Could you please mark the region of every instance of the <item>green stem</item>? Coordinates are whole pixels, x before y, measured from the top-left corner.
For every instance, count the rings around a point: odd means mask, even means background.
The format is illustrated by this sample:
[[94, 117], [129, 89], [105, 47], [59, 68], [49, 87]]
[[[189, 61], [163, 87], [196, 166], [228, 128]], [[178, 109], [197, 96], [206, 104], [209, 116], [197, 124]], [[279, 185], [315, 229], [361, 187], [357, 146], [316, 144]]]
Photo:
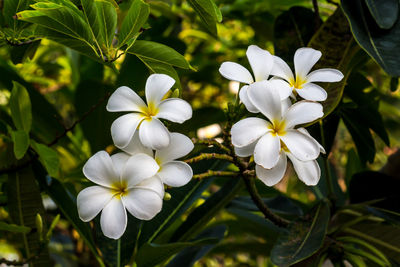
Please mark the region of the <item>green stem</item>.
[[120, 267], [121, 265], [121, 239], [122, 238], [118, 239], [117, 244], [117, 267]]
[[[325, 175], [327, 180], [328, 188], [328, 198], [331, 199], [335, 199], [335, 196], [334, 191], [332, 178], [330, 168], [328, 157], [327, 153], [326, 155], [323, 156], [324, 162], [325, 171]], [[323, 128], [323, 124], [322, 120], [319, 121], [321, 138], [322, 145], [325, 149], [326, 146], [326, 142]]]
[[134, 265], [138, 249], [139, 241], [140, 236], [141, 234], [143, 223], [143, 221], [141, 221], [139, 227], [138, 234], [137, 234], [134, 248], [131, 258], [129, 262], [129, 266], [137, 266], [135, 265]]

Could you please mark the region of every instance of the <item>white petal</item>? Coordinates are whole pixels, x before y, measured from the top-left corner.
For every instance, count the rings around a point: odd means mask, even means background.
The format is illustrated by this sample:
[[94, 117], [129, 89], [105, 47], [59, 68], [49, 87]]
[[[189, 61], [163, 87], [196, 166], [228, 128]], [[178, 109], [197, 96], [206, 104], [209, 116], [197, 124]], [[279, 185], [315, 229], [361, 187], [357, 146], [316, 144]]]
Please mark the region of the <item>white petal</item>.
[[243, 147], [248, 145], [252, 143], [269, 131], [268, 126], [271, 124], [265, 120], [259, 118], [251, 117], [253, 118], [248, 118], [241, 120], [233, 125], [231, 129], [232, 144], [237, 147]]
[[282, 100], [284, 100], [288, 98], [292, 93], [292, 89], [290, 85], [285, 81], [281, 79], [277, 78], [273, 78], [269, 80], [271, 87], [275, 88], [275, 90], [279, 93], [281, 101]]
[[101, 228], [104, 235], [110, 238], [114, 239], [118, 239], [122, 236], [125, 231], [127, 224], [127, 216], [126, 211], [122, 202], [119, 197], [113, 197], [103, 209], [100, 220]]
[[232, 62], [226, 62], [222, 63], [219, 69], [220, 74], [224, 77], [230, 80], [236, 81], [247, 84], [251, 84], [254, 81], [252, 76], [248, 70], [239, 64]]
[[172, 98], [164, 100], [163, 100], [160, 104], [158, 108], [159, 110], [156, 116], [157, 118], [161, 118], [174, 122], [178, 123], [182, 123], [192, 117], [192, 109], [189, 103], [181, 99], [177, 98]]
[[291, 98], [287, 98], [281, 101], [282, 109], [282, 114], [285, 114], [289, 108], [292, 104], [291, 100], [289, 99]]
[[[160, 212], [162, 208], [163, 200], [157, 192], [153, 190], [144, 188], [133, 188], [128, 191], [128, 194], [122, 196], [123, 203], [128, 211], [135, 217], [141, 220], [149, 220], [151, 219]], [[155, 179], [151, 178], [146, 180], [152, 180], [152, 186], [163, 187], [161, 180], [157, 176]]]
[[173, 161], [162, 165], [159, 172], [157, 174], [161, 179], [163, 183], [173, 187], [179, 187], [184, 185], [188, 183], [191, 179], [193, 175], [193, 172], [191, 168], [187, 163], [179, 161]]
[[107, 111], [113, 112], [126, 111], [135, 111], [140, 112], [145, 108], [147, 107], [143, 100], [131, 89], [129, 87], [123, 86], [121, 87], [120, 87], [111, 95], [109, 99], [106, 107]]
[[254, 160], [256, 164], [260, 165], [265, 168], [269, 169], [275, 166], [276, 166], [277, 163], [279, 159], [280, 150], [281, 150], [279, 137], [269, 132], [262, 137], [260, 139], [257, 143], [255, 147], [254, 154]]
[[301, 101], [294, 104], [289, 108], [284, 116], [284, 120], [286, 121], [286, 128], [291, 128], [297, 125], [311, 122], [319, 118], [323, 117], [324, 113], [323, 112], [323, 108], [321, 104], [315, 102], [305, 101]]
[[111, 128], [111, 133], [113, 141], [116, 147], [121, 148], [127, 146], [130, 141], [132, 138], [137, 128], [140, 123], [144, 118], [143, 116], [137, 113], [132, 113], [121, 116], [112, 123]]
[[287, 164], [287, 158], [285, 153], [281, 153], [281, 154], [277, 163], [276, 166], [270, 169], [266, 169], [259, 165], [256, 165], [255, 169], [257, 177], [265, 184], [268, 186], [273, 186], [279, 182], [280, 182], [284, 175], [286, 170]]
[[170, 89], [175, 83], [175, 80], [171, 77], [165, 74], [154, 74], [150, 75], [146, 82], [145, 91], [147, 103], [147, 105], [151, 105], [158, 106], [161, 100]]
[[155, 160], [150, 156], [145, 154], [139, 153], [131, 156], [127, 162], [122, 176], [122, 180], [127, 182], [127, 187], [130, 188], [140, 183], [145, 179], [149, 178], [155, 175], [159, 169], [159, 166]]
[[297, 130], [306, 135], [310, 137], [317, 143], [320, 148], [320, 152], [324, 154], [326, 154], [326, 152], [324, 148], [321, 144], [319, 144], [317, 140], [310, 135], [308, 131], [304, 128], [298, 128]]
[[287, 154], [291, 161], [299, 179], [305, 183], [306, 185], [313, 186], [318, 184], [320, 177], [321, 173], [320, 168], [316, 160], [305, 161], [301, 161], [296, 158], [295, 156], [290, 153]]
[[283, 142], [287, 147], [292, 154], [298, 159], [302, 161], [307, 161], [316, 159], [319, 155], [320, 149], [316, 142], [310, 137], [296, 130], [292, 129], [291, 130], [287, 130], [286, 134], [281, 136], [280, 137]]
[[279, 93], [276, 87], [275, 89], [272, 84], [268, 81], [264, 81], [262, 82], [256, 82], [249, 86], [248, 93], [249, 98], [255, 107], [269, 119], [272, 121], [281, 119], [281, 101]]
[[161, 199], [163, 199], [165, 194], [164, 185], [162, 182], [161, 178], [160, 178], [157, 173], [156, 175], [144, 180], [140, 183], [136, 185], [133, 189], [144, 189], [152, 191], [158, 194]]
[[272, 68], [273, 64], [273, 58], [271, 54], [266, 50], [264, 50], [255, 45], [250, 45], [247, 50], [246, 54], [249, 62], [253, 71], [255, 79], [255, 81], [258, 81], [267, 80]]
[[85, 222], [91, 221], [104, 207], [111, 199], [113, 196], [111, 189], [100, 186], [92, 186], [82, 190], [77, 197], [77, 203], [78, 213], [81, 220]]
[[170, 133], [170, 137], [171, 137], [169, 145], [165, 148], [156, 151], [155, 157], [160, 164], [165, 163], [185, 156], [191, 152], [193, 150], [194, 146], [192, 141], [186, 136], [182, 134], [178, 133]]
[[294, 79], [293, 73], [288, 64], [279, 57], [277, 56], [273, 56], [274, 64], [273, 62], [273, 67], [271, 71], [271, 75], [272, 75], [285, 79], [286, 81], [290, 81]]
[[135, 131], [134, 136], [126, 147], [121, 148], [122, 150], [131, 155], [134, 155], [138, 153], [142, 153], [146, 154], [150, 156], [153, 156], [153, 152], [151, 148], [148, 148], [144, 146], [143, 145], [140, 141], [139, 135], [139, 131]]
[[154, 150], [158, 150], [164, 148], [168, 146], [170, 142], [170, 134], [167, 129], [162, 122], [155, 118], [150, 119], [152, 120], [144, 120], [140, 126], [139, 130], [139, 134], [140, 140], [144, 146], [150, 148]]
[[99, 151], [90, 158], [86, 163], [83, 168], [83, 172], [86, 177], [94, 183], [108, 187], [110, 187], [112, 184], [120, 181], [120, 177], [117, 173], [114, 168], [113, 163], [108, 153], [104, 151]]
[[112, 155], [111, 157], [116, 174], [117, 172], [118, 177], [121, 177], [125, 168], [127, 162], [130, 157], [130, 155], [126, 153], [122, 152]]
[[327, 98], [327, 93], [323, 88], [318, 85], [311, 83], [307, 83], [300, 89], [296, 89], [296, 92], [304, 99], [312, 101], [325, 101]]
[[246, 85], [242, 87], [239, 92], [239, 97], [242, 102], [248, 111], [254, 113], [259, 113], [259, 111], [251, 102], [247, 94], [249, 85]]
[[320, 69], [313, 71], [306, 76], [306, 82], [337, 82], [342, 80], [344, 76], [343, 75], [339, 70], [335, 69], [326, 68], [324, 69]]
[[299, 48], [295, 53], [294, 58], [294, 62], [296, 77], [305, 80], [305, 78], [310, 71], [311, 69], [320, 58], [322, 54], [321, 52], [312, 48], [306, 48], [308, 47], [304, 48]]
[[237, 156], [242, 157], [246, 157], [250, 156], [254, 154], [254, 150], [256, 145], [258, 141], [258, 138], [257, 140], [250, 144], [246, 146], [242, 147], [234, 147], [235, 153]]

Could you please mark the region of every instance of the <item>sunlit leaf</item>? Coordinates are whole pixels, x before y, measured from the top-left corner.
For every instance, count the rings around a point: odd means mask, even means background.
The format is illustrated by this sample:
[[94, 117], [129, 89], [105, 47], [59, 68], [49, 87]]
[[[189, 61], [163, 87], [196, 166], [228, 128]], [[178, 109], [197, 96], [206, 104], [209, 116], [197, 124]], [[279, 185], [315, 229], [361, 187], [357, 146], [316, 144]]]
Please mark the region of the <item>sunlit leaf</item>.
[[26, 132], [22, 130], [17, 130], [19, 131], [13, 131], [12, 130], [11, 135], [14, 145], [14, 154], [17, 159], [22, 159], [25, 154], [27, 150], [29, 147], [30, 141], [29, 136]]

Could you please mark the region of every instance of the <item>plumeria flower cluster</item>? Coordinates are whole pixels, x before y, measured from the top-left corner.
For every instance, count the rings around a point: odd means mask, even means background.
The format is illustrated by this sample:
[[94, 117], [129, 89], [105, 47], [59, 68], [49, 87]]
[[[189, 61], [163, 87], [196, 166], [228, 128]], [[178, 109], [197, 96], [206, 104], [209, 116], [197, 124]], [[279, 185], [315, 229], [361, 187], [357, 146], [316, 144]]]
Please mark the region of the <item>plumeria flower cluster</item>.
[[[320, 69], [309, 72], [321, 56], [321, 52], [311, 48], [301, 48], [296, 51], [294, 57], [295, 75], [283, 60], [256, 46], [250, 45], [246, 54], [254, 74], [254, 78], [247, 69], [237, 63], [229, 62], [224, 62], [221, 66], [219, 71], [225, 78], [245, 84], [240, 90], [239, 95], [241, 101], [250, 112], [263, 114], [266, 119], [255, 117], [246, 118], [234, 124], [231, 129], [232, 141], [236, 154], [240, 157], [254, 156], [256, 176], [269, 187], [278, 183], [284, 176], [287, 166], [287, 159], [289, 158], [300, 180], [309, 185], [316, 185], [320, 178], [321, 171], [316, 160], [320, 153], [325, 153], [324, 149], [301, 125], [312, 122], [323, 117], [323, 108], [321, 104], [314, 101], [324, 101], [327, 97], [327, 92], [314, 82], [338, 82], [343, 78], [343, 74], [337, 69]], [[300, 96], [303, 100], [296, 102], [297, 96]]]
[[186, 163], [176, 160], [189, 154], [194, 146], [191, 140], [183, 134], [170, 132], [159, 119], [163, 119], [178, 123], [182, 123], [192, 117], [192, 107], [185, 101], [178, 98], [166, 98], [170, 89], [175, 83], [174, 79], [164, 74], [152, 74], [147, 80], [145, 88], [146, 103], [132, 90], [125, 86], [118, 88], [110, 97], [106, 109], [111, 112], [130, 112], [115, 120], [111, 127], [111, 133], [115, 146], [123, 151], [110, 156], [106, 151], [101, 151], [92, 156], [83, 167], [83, 173], [91, 181], [96, 184], [81, 191], [78, 195], [77, 200], [78, 212], [81, 219], [86, 222], [93, 220], [101, 211], [100, 224], [104, 235], [110, 238], [119, 239], [125, 231], [127, 224], [127, 211], [136, 218], [143, 220], [150, 220], [162, 210], [165, 186], [176, 187], [182, 186], [188, 183], [193, 175], [191, 167]]

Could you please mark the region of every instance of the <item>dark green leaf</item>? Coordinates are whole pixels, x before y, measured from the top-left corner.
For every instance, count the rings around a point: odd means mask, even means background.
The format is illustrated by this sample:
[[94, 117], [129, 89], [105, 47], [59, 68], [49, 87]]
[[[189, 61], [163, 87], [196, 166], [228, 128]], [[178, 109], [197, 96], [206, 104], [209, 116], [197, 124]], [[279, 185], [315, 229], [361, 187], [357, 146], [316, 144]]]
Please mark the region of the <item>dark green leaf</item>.
[[26, 88], [17, 82], [13, 82], [13, 89], [11, 93], [10, 102], [10, 106], [12, 118], [15, 125], [18, 130], [22, 130], [28, 133], [30, 132], [32, 123], [32, 117], [31, 104], [28, 92], [27, 92]]
[[97, 9], [97, 13], [99, 21], [99, 25], [100, 35], [102, 39], [102, 43], [104, 43], [106, 47], [111, 47], [117, 25], [117, 12], [115, 8], [110, 2], [103, 0], [96, 0], [95, 3]]
[[0, 222], [0, 231], [6, 231], [16, 233], [21, 233], [26, 234], [30, 232], [31, 230], [31, 228], [26, 226], [22, 226], [14, 224], [9, 224], [5, 222]]
[[217, 11], [218, 9], [213, 1], [214, 0], [188, 0], [189, 3], [200, 17], [203, 22], [204, 23], [206, 28], [213, 36], [217, 37], [218, 33], [217, 32], [217, 28], [216, 24], [217, 22], [222, 20], [222, 15]]
[[14, 145], [14, 154], [17, 159], [22, 159], [26, 152], [29, 147], [30, 143], [29, 135], [24, 131], [22, 130], [18, 130], [20, 131], [13, 131], [12, 130], [11, 135]]
[[126, 44], [130, 42], [130, 40], [134, 39], [147, 20], [149, 15], [150, 11], [149, 5], [141, 0], [133, 0], [125, 18], [122, 23], [121, 30], [118, 37], [119, 43], [119, 48]]
[[[342, 7], [350, 23], [352, 31], [360, 46], [391, 76], [400, 76], [400, 70], [398, 67], [400, 63], [400, 50], [398, 45], [400, 33], [400, 21], [398, 18], [394, 24], [390, 29], [383, 29], [379, 28], [367, 7], [365, 1], [359, 0], [341, 0]], [[393, 2], [397, 2], [397, 6], [399, 1], [385, 1], [385, 10], [386, 8], [386, 4]], [[385, 14], [385, 17], [389, 15], [389, 23], [393, 17], [393, 15]], [[394, 10], [390, 13], [397, 11]]]
[[305, 217], [297, 221], [293, 222], [289, 225], [288, 231], [283, 232], [279, 237], [271, 252], [271, 259], [275, 264], [280, 265], [288, 266], [307, 258], [315, 253], [322, 246], [325, 236], [330, 216], [330, 212], [328, 204], [325, 202], [321, 202], [318, 206], [314, 208], [312, 212]]
[[133, 54], [145, 60], [150, 60], [161, 63], [187, 69], [191, 68], [189, 64], [184, 57], [172, 48], [162, 44], [154, 42], [142, 40], [137, 40], [133, 45], [127, 52]]
[[97, 7], [95, 3], [95, 0], [80, 0], [80, 2], [86, 23], [90, 26], [90, 29], [93, 36], [97, 41], [101, 40], [100, 33], [100, 27], [101, 29], [100, 20], [101, 19], [99, 16]]
[[332, 68], [339, 69], [344, 74], [344, 78], [339, 82], [329, 83], [322, 86], [327, 92], [328, 96], [327, 100], [322, 103], [324, 108], [324, 117], [330, 114], [336, 107], [339, 103], [342, 97], [343, 91], [347, 78], [352, 70], [363, 58], [361, 55], [356, 55], [359, 50], [359, 46], [355, 43], [351, 33], [350, 28], [340, 8], [337, 9], [325, 22], [319, 29], [308, 44], [309, 47], [322, 51], [322, 56], [315, 66], [314, 69], [325, 68]]
[[137, 255], [136, 260], [138, 267], [150, 267], [155, 266], [160, 263], [168, 259], [172, 256], [180, 251], [185, 248], [195, 246], [201, 246], [218, 243], [219, 239], [215, 238], [206, 238], [202, 239], [188, 242], [180, 242], [164, 244], [160, 244], [148, 243], [142, 246]]
[[58, 177], [59, 171], [59, 164], [60, 166], [59, 158], [57, 152], [46, 145], [42, 144], [40, 144], [32, 140], [31, 143], [32, 143], [32, 147], [36, 152], [39, 156], [39, 160], [43, 165], [47, 171], [50, 176], [54, 177]]
[[379, 27], [385, 29], [390, 29], [398, 19], [399, 7], [399, 1], [395, 0], [365, 0], [366, 4], [367, 4], [368, 8]]
[[392, 77], [390, 81], [390, 90], [391, 92], [395, 92], [397, 90], [399, 82], [399, 78], [397, 77]]
[[28, 7], [31, 2], [30, 0], [16, 0], [10, 1], [6, 0], [8, 1], [3, 1], [3, 13], [5, 22], [7, 23], [9, 27], [13, 28], [14, 32], [16, 29], [17, 31], [19, 26], [21, 26], [21, 22], [18, 21], [15, 17], [17, 13], [24, 10], [28, 8]]
[[[21, 169], [14, 173], [9, 174], [8, 181], [8, 190], [7, 188], [8, 198], [9, 212], [12, 219], [13, 223], [33, 229], [36, 229], [36, 214], [40, 214], [42, 218], [44, 215], [44, 210], [40, 193], [38, 186], [35, 180], [34, 174], [30, 166]], [[47, 249], [40, 243], [39, 236], [37, 231], [31, 231], [27, 233], [21, 233], [21, 244], [24, 244], [26, 258], [33, 255], [37, 255], [31, 262], [33, 266], [50, 266], [50, 258]]]

